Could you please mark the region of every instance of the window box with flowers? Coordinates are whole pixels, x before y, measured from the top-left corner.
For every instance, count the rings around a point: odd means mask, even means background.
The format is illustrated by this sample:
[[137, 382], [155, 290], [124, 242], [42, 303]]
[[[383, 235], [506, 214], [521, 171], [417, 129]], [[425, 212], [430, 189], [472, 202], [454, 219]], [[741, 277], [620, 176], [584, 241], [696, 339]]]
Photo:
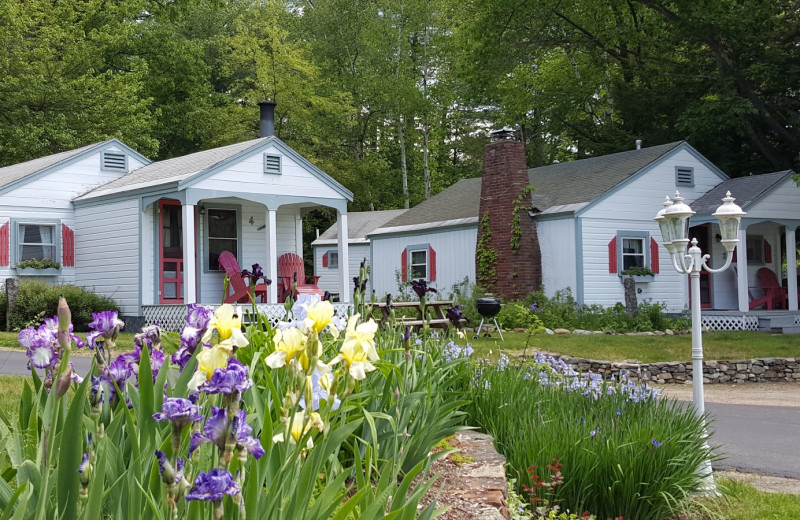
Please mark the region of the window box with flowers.
[[644, 267], [631, 267], [619, 273], [624, 277], [628, 277], [633, 278], [635, 283], [649, 283], [654, 281], [655, 274], [650, 268]]
[[16, 266], [16, 274], [19, 276], [58, 276], [61, 272], [61, 264], [49, 259], [30, 259], [18, 263]]

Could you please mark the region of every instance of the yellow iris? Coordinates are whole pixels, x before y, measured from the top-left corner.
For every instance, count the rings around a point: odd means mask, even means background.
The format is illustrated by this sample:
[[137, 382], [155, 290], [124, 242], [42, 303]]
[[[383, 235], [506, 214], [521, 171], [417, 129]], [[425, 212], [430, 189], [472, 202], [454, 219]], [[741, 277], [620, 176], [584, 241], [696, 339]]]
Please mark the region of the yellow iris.
[[305, 325], [317, 334], [321, 333], [326, 327], [330, 327], [330, 331], [334, 338], [338, 338], [338, 331], [332, 319], [334, 315], [334, 309], [332, 304], [328, 301], [313, 300], [307, 307], [307, 315], [305, 321]]
[[339, 354], [332, 362], [345, 361], [349, 368], [350, 375], [357, 380], [363, 380], [366, 376], [366, 372], [372, 371], [376, 368], [371, 362], [379, 359], [376, 349], [374, 339], [378, 326], [371, 318], [368, 322], [357, 324], [360, 316], [356, 314], [349, 319], [346, 331], [346, 335]]
[[243, 347], [248, 345], [248, 341], [241, 330], [241, 319], [237, 314], [233, 306], [229, 304], [224, 304], [216, 309], [207, 330], [202, 339], [204, 343], [210, 341], [213, 331], [216, 330], [221, 340], [226, 341], [233, 347]]
[[226, 369], [231, 352], [223, 346], [216, 346], [212, 348], [204, 348], [197, 356], [198, 367], [196, 371], [205, 373], [206, 379], [210, 380], [213, 373], [217, 368]]
[[274, 338], [275, 347], [275, 351], [265, 359], [265, 363], [272, 368], [277, 368], [282, 367], [291, 361], [294, 357], [299, 355], [302, 364], [305, 357], [305, 364], [304, 368], [307, 368], [308, 360], [306, 353], [306, 348], [307, 336], [298, 329], [294, 327], [276, 330]]
[[[299, 410], [293, 414], [291, 418], [283, 420], [289, 423], [290, 427], [288, 428], [289, 438], [289, 442], [294, 444], [298, 443], [303, 436], [313, 427], [323, 432], [325, 426], [318, 412], [310, 412], [307, 417], [305, 410]], [[285, 433], [281, 432], [273, 436], [273, 442], [283, 442], [286, 440]], [[308, 448], [313, 447], [313, 441], [310, 436], [306, 444]]]

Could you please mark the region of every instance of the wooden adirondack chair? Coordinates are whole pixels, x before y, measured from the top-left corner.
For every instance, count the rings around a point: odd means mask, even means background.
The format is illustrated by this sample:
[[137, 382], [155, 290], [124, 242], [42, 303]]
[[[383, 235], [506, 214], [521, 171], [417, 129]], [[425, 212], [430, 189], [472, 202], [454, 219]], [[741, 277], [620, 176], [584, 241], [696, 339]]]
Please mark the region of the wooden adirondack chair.
[[787, 290], [779, 282], [775, 273], [767, 267], [762, 267], [757, 272], [757, 276], [759, 284], [757, 288], [763, 291], [762, 297], [756, 298], [751, 298], [749, 305], [750, 310], [765, 304], [767, 310], [779, 309], [786, 308], [787, 296]]
[[[241, 274], [242, 271], [235, 256], [231, 252], [225, 251], [220, 254], [218, 261], [221, 267], [224, 268], [229, 279], [229, 283], [224, 301], [224, 303], [250, 303], [251, 293], [251, 289], [245, 281]], [[255, 288], [255, 293], [256, 297], [261, 296], [261, 303], [266, 303], [267, 297], [267, 284], [257, 284]]]
[[286, 253], [279, 257], [278, 261], [279, 281], [279, 300], [284, 302], [286, 298], [291, 292], [292, 286], [296, 281], [296, 291], [293, 297], [296, 298], [298, 294], [314, 294], [322, 298], [324, 293], [317, 285], [320, 276], [313, 276], [313, 282], [309, 282], [305, 274], [305, 266], [302, 257], [294, 253]]

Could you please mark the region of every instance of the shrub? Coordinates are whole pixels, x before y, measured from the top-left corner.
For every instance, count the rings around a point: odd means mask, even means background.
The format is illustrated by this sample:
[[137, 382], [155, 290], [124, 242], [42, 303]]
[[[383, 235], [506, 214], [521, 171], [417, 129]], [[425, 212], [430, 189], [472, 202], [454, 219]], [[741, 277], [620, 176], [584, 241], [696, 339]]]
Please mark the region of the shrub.
[[[52, 285], [37, 280], [21, 281], [14, 308], [11, 313], [10, 326], [11, 330], [20, 330], [35, 323], [41, 323], [43, 318], [55, 316], [59, 297], [62, 293], [70, 303], [72, 310], [72, 318], [75, 331], [86, 331], [94, 313], [106, 310], [119, 310], [118, 305], [110, 298], [96, 294], [86, 289], [72, 285]], [[0, 327], [5, 327], [7, 310], [7, 296], [4, 291], [0, 296]]]

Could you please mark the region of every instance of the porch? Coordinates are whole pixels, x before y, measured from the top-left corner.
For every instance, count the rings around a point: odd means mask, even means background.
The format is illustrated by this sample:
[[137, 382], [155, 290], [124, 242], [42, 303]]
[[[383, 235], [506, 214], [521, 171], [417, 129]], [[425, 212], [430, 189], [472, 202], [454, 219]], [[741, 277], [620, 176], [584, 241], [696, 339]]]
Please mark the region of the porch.
[[702, 314], [702, 327], [715, 331], [724, 330], [736, 330], [765, 331], [780, 330], [783, 334], [794, 333], [800, 333], [800, 310], [755, 310], [749, 311], [727, 310], [704, 310]]

